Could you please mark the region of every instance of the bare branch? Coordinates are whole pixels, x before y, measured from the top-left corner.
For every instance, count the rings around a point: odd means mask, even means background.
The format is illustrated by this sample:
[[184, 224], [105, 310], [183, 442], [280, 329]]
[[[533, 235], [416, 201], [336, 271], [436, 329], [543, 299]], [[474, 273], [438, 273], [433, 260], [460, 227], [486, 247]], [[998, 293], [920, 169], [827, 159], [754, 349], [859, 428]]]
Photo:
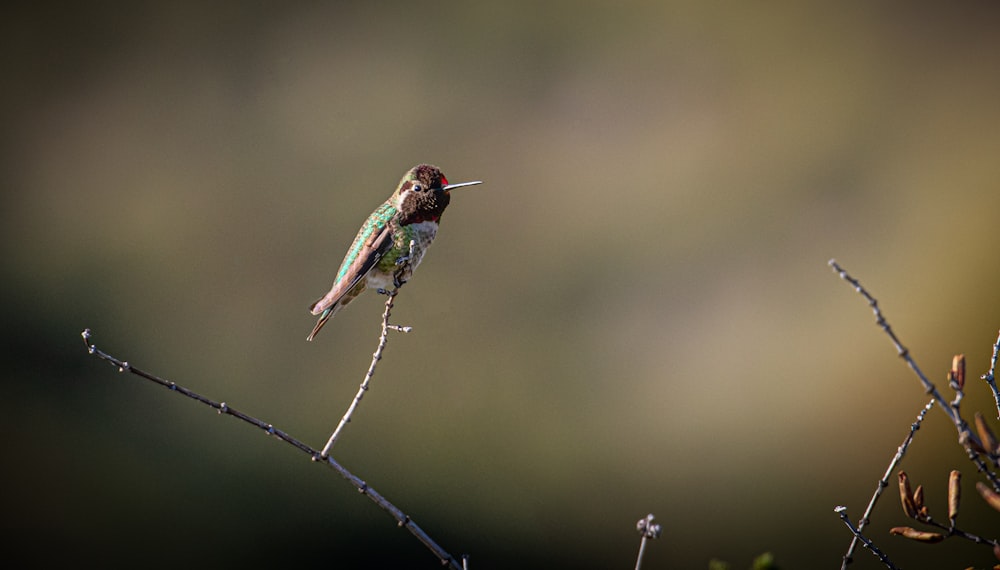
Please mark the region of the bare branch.
[[437, 544], [434, 540], [407, 515], [372, 488], [366, 482], [349, 471], [331, 457], [323, 456], [320, 452], [270, 424], [230, 407], [224, 402], [216, 402], [175, 383], [139, 369], [98, 349], [91, 341], [92, 335], [90, 329], [84, 329], [82, 336], [89, 353], [115, 366], [119, 372], [129, 372], [215, 409], [218, 413], [232, 416], [254, 426], [305, 453], [315, 462], [321, 463], [334, 470], [353, 485], [358, 491], [366, 496], [395, 519], [400, 527], [404, 527], [429, 549], [441, 561], [442, 565], [457, 570], [462, 570], [463, 564]]
[[897, 568], [887, 556], [868, 538], [863, 535], [860, 530], [853, 525], [846, 513], [847, 507], [839, 506], [834, 509], [844, 523], [850, 530], [855, 537], [860, 541], [863, 547], [869, 549], [885, 566], [891, 570], [897, 570]]
[[[902, 459], [927, 413], [934, 405], [935, 400], [931, 399], [918, 414], [916, 421], [911, 424], [909, 432], [897, 450], [896, 454], [890, 462], [884, 474], [877, 484], [876, 489], [869, 502], [857, 526], [858, 533], [862, 532], [870, 521], [870, 517], [877, 502], [885, 488], [889, 486], [889, 478]], [[856, 534], [852, 539], [848, 549], [843, 558], [842, 570], [846, 570], [852, 561], [855, 550], [860, 537]]]
[[[846, 272], [836, 261], [831, 259], [829, 264], [843, 280], [847, 281], [870, 305], [876, 318], [876, 322], [883, 330], [890, 339], [896, 349], [898, 354], [916, 375], [924, 387], [926, 392], [941, 403], [948, 402], [942, 396], [936, 387], [921, 370], [904, 345], [900, 341], [883, 315], [876, 299], [861, 285], [859, 281]], [[941, 405], [939, 407], [955, 425], [960, 437], [966, 437], [972, 442], [979, 443], [976, 435], [970, 431], [968, 426], [953, 406]]]

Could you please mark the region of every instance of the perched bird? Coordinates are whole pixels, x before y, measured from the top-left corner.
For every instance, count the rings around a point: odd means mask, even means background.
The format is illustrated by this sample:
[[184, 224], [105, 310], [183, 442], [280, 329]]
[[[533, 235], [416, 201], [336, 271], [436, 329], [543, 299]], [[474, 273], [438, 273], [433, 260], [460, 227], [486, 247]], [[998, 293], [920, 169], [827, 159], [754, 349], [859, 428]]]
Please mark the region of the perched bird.
[[439, 168], [426, 164], [420, 164], [410, 169], [403, 177], [394, 193], [366, 219], [345, 256], [335, 277], [330, 291], [310, 307], [310, 312], [320, 317], [307, 339], [311, 341], [332, 316], [368, 288], [387, 290], [405, 283], [419, 264], [436, 235], [442, 215], [450, 200], [449, 190], [460, 187], [481, 184], [481, 180], [450, 185]]

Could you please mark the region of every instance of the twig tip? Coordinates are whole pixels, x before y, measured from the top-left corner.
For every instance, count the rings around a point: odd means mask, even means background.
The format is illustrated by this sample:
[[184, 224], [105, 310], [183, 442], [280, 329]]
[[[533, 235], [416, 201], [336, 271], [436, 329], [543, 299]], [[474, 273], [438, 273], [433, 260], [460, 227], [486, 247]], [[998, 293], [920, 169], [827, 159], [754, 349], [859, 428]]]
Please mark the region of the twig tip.
[[653, 539], [661, 537], [662, 532], [662, 526], [659, 524], [653, 524], [654, 514], [650, 514], [637, 522], [636, 527], [638, 532], [645, 537]]
[[95, 354], [96, 348], [91, 342], [91, 338], [92, 334], [90, 328], [86, 328], [82, 331], [81, 336], [87, 347], [89, 354]]

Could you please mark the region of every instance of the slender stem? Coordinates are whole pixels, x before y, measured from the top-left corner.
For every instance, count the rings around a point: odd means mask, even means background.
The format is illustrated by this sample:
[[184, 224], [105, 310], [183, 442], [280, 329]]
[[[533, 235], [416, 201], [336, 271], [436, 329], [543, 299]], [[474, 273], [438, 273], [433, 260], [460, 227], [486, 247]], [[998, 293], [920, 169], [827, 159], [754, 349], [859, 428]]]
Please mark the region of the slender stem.
[[934, 406], [935, 400], [931, 399], [918, 414], [916, 421], [911, 424], [909, 432], [897, 450], [896, 454], [890, 462], [882, 478], [878, 481], [876, 489], [869, 502], [857, 526], [858, 533], [854, 535], [848, 549], [843, 558], [842, 570], [845, 570], [851, 564], [856, 547], [860, 539], [859, 536], [870, 521], [870, 517], [876, 503], [885, 489], [889, 484], [889, 479], [902, 459], [927, 413]]
[[991, 389], [996, 403], [998, 415], [998, 419], [1000, 419], [1000, 395], [995, 378], [995, 371], [998, 358], [998, 351], [1000, 351], [1000, 336], [999, 334], [997, 340], [993, 347], [991, 362], [989, 371], [980, 377], [987, 382]]
[[983, 537], [955, 527], [953, 524], [945, 525], [939, 522], [928, 515], [929, 516], [919, 516], [914, 519], [920, 522], [935, 527], [943, 531], [948, 536], [956, 536], [978, 544], [982, 544], [994, 547], [1000, 545], [1000, 541]]
[[643, 559], [647, 542], [647, 538], [644, 534], [641, 539], [639, 550], [636, 563], [635, 570], [641, 570], [642, 559]]
[[892, 570], [899, 570], [891, 561], [873, 542], [862, 534], [860, 530], [853, 525], [846, 513], [846, 507], [839, 506], [834, 509], [845, 524], [862, 544], [866, 548], [870, 550], [886, 567]]
[[406, 514], [331, 457], [323, 456], [320, 452], [270, 424], [230, 407], [224, 402], [216, 402], [175, 383], [139, 369], [100, 350], [91, 341], [92, 335], [90, 329], [86, 329], [81, 333], [89, 353], [115, 366], [119, 372], [129, 372], [215, 409], [221, 414], [230, 415], [258, 428], [284, 442], [309, 455], [313, 461], [321, 463], [334, 470], [396, 520], [399, 526], [404, 527], [433, 553], [443, 565], [456, 570], [462, 570], [463, 566], [459, 561], [440, 546]]
[[322, 457], [327, 457], [359, 405], [364, 395], [368, 390], [377, 365], [381, 358], [387, 342], [389, 329], [409, 333], [410, 327], [402, 327], [388, 324], [395, 297], [398, 293], [398, 287], [386, 292], [387, 298], [382, 316], [381, 331], [377, 347], [373, 354], [371, 362], [357, 393], [321, 452]]
[[[934, 384], [930, 382], [911, 356], [908, 349], [902, 344], [883, 315], [876, 299], [861, 285], [859, 281], [847, 273], [836, 261], [831, 259], [828, 263], [841, 278], [851, 284], [856, 291], [866, 300], [871, 307], [876, 318], [876, 322], [883, 330], [890, 339], [896, 349], [898, 354], [916, 375], [924, 387], [926, 392], [939, 402], [946, 402]], [[942, 405], [938, 407], [954, 422], [959, 434], [979, 443], [978, 437], [971, 431], [966, 423], [952, 406]]]

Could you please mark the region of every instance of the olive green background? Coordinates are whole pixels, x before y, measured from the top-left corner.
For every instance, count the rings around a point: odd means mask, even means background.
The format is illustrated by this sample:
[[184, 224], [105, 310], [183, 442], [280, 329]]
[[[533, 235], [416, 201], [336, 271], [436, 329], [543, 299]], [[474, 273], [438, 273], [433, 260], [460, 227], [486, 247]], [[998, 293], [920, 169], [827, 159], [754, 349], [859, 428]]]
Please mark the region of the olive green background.
[[[481, 179], [485, 185], [455, 191], [436, 243], [398, 299], [393, 319], [415, 331], [392, 336], [370, 391], [333, 455], [411, 516], [451, 553], [471, 553], [472, 568], [631, 568], [639, 545], [634, 522], [652, 511], [665, 532], [648, 550], [648, 568], [704, 568], [713, 556], [745, 568], [758, 553], [772, 550], [783, 568], [837, 567], [850, 537], [832, 509], [845, 504], [856, 520], [926, 397], [858, 296], [825, 265], [834, 256], [878, 297], [897, 333], [939, 388], [955, 352], [968, 354], [970, 381], [963, 411], [997, 415], [982, 381], [1000, 322], [997, 214], [1000, 210], [1000, 39], [995, 2], [942, 6], [928, 2], [453, 2], [433, 3], [49, 3], [7, 6], [0, 21], [4, 80], [0, 215], [5, 315], [2, 330], [3, 532], [16, 555], [41, 566], [68, 563], [436, 568], [428, 551], [343, 480], [257, 430], [88, 357], [79, 332], [89, 326], [99, 348], [321, 446], [356, 392], [377, 341], [382, 299], [365, 296], [336, 317], [312, 344], [304, 340], [314, 321], [305, 308], [325, 291], [357, 227], [414, 163], [437, 163], [452, 182]], [[974, 496], [975, 473], [942, 413], [933, 409], [902, 464], [943, 519], [948, 471], [965, 473], [963, 527], [988, 536], [1000, 523]], [[901, 567], [991, 565], [988, 549], [954, 541], [927, 547], [887, 535], [890, 526], [906, 524], [892, 487], [873, 516], [871, 535]], [[869, 553], [858, 551], [856, 568], [881, 568]]]

